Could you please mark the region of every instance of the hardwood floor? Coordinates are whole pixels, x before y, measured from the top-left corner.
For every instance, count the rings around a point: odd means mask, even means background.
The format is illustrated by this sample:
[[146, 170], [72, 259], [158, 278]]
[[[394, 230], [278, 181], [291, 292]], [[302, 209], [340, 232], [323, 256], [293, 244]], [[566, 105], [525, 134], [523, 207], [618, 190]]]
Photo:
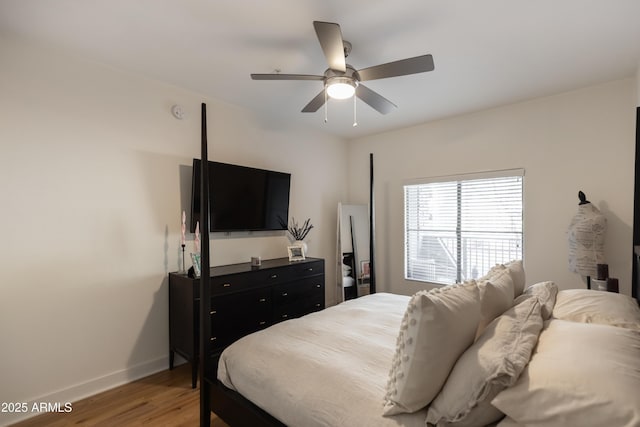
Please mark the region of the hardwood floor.
[[[73, 403], [71, 413], [46, 413], [15, 424], [11, 427], [63, 427], [76, 425], [83, 426], [199, 426], [199, 389], [191, 389], [191, 370], [189, 364], [184, 364], [171, 371], [167, 370], [79, 401]], [[212, 413], [211, 427], [227, 427], [229, 426]]]

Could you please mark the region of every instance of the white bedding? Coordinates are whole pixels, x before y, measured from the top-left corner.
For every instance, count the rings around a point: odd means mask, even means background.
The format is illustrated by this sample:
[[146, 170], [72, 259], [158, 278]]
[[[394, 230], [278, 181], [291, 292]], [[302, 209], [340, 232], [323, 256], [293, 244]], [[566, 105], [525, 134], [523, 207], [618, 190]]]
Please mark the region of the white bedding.
[[386, 426], [425, 426], [426, 410], [389, 417], [383, 417], [383, 399], [399, 328], [409, 297], [382, 293], [377, 293], [346, 302], [306, 316], [277, 324], [267, 329], [242, 338], [223, 352], [218, 368], [218, 378], [228, 387], [235, 390], [288, 426], [294, 427], [333, 426], [365, 427]]

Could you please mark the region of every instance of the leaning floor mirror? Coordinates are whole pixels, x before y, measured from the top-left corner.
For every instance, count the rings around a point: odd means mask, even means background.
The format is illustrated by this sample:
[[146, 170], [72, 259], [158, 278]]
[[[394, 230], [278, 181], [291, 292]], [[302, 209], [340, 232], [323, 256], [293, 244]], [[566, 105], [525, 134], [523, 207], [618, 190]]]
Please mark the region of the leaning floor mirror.
[[367, 205], [347, 204], [339, 203], [338, 209], [337, 251], [338, 285], [339, 299], [346, 300], [356, 298], [369, 293], [370, 264], [369, 233], [369, 213]]

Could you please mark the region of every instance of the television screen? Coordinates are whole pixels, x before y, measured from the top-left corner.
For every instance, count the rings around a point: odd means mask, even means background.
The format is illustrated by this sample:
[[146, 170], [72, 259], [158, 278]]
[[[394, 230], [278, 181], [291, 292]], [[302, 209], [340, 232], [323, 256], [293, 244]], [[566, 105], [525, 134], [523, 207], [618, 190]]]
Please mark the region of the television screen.
[[[288, 215], [290, 184], [291, 174], [210, 161], [209, 163], [210, 231], [239, 231], [284, 230], [288, 222]], [[196, 222], [200, 220], [201, 159], [194, 159], [193, 164], [191, 233], [195, 231]]]

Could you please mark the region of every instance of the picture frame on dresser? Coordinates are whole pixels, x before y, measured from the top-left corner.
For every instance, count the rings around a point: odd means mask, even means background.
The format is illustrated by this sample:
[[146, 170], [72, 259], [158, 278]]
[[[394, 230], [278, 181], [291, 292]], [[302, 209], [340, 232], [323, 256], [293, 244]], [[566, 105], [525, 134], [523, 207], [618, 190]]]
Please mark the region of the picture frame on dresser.
[[190, 254], [191, 258], [193, 267], [194, 275], [196, 277], [200, 277], [201, 273], [201, 257], [199, 253], [192, 253]]
[[304, 249], [301, 245], [292, 245], [287, 247], [289, 259], [290, 262], [294, 262], [301, 261], [305, 260], [305, 256]]

